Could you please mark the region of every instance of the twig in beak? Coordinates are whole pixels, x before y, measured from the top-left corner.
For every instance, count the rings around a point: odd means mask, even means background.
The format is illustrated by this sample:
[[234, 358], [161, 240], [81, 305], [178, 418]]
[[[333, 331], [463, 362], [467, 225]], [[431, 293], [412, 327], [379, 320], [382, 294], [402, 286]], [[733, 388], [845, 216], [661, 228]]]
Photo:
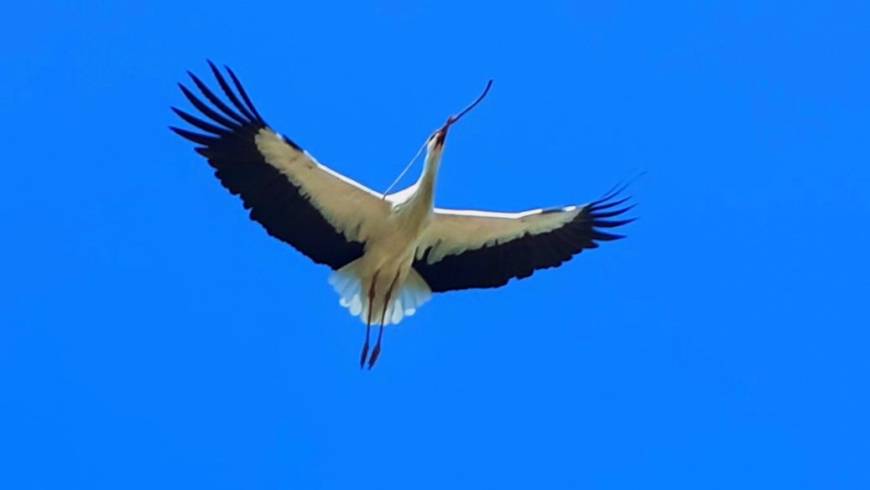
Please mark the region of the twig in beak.
[[456, 122], [466, 114], [476, 107], [487, 95], [493, 83], [493, 80], [489, 80], [486, 85], [482, 93], [478, 97], [478, 98], [456, 115], [450, 116], [442, 129], [445, 129]]
[[443, 145], [449, 127], [455, 123], [466, 114], [476, 107], [487, 95], [493, 83], [493, 80], [489, 80], [486, 85], [482, 93], [469, 105], [456, 115], [451, 115], [442, 127], [438, 131], [436, 134], [436, 144]]
[[401, 179], [411, 167], [426, 147], [426, 145], [433, 137], [437, 138], [436, 143], [439, 145], [443, 145], [448, 128], [473, 109], [486, 97], [494, 81], [489, 79], [483, 91], [483, 92], [470, 104], [459, 113], [455, 115], [451, 115], [443, 126], [421, 146], [417, 153], [406, 166], [396, 179], [394, 180], [383, 194], [381, 199], [386, 199], [388, 193]]

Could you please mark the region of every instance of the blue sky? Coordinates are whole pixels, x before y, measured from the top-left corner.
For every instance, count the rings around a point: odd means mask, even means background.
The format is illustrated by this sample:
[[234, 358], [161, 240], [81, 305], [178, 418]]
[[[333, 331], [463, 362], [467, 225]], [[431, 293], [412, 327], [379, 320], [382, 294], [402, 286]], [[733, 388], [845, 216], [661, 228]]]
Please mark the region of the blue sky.
[[[77, 488], [343, 489], [444, 488], [868, 488], [868, 264], [870, 76], [867, 2], [541, 2], [520, 6], [467, 2], [210, 2], [17, 2], [7, 7], [0, 23], [0, 140], [5, 148], [0, 213], [6, 231], [0, 248], [0, 488]], [[169, 132], [170, 105], [187, 106], [175, 85], [189, 69], [206, 74], [205, 58], [228, 64], [239, 74], [265, 118], [324, 162], [376, 189], [385, 189], [428, 133], [480, 91], [485, 79], [496, 80], [488, 100], [451, 132], [436, 196], [439, 206], [512, 210], [589, 201], [638, 170], [648, 172], [630, 188], [640, 205], [628, 239], [585, 253], [563, 267], [499, 289], [439, 295], [403, 326], [386, 333], [383, 356], [372, 373], [356, 367], [364, 329], [342, 309], [326, 281], [328, 271], [266, 235], [222, 188], [187, 143]]]

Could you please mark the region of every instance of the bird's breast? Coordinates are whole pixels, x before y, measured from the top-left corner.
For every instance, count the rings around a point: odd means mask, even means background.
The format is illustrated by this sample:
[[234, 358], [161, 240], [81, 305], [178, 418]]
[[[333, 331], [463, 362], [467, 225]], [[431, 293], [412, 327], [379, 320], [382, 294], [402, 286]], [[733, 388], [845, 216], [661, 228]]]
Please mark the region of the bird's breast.
[[367, 255], [376, 262], [380, 264], [393, 263], [403, 263], [413, 260], [414, 253], [421, 236], [427, 225], [430, 217], [426, 215], [411, 215], [403, 213], [397, 213], [390, 217], [377, 237], [369, 240], [367, 248]]

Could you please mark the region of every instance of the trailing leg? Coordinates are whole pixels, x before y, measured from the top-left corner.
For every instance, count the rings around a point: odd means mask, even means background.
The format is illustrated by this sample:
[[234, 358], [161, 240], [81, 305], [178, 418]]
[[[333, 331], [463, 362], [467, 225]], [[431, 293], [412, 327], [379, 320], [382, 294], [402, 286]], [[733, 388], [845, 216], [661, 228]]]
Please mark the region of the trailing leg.
[[386, 320], [386, 316], [391, 299], [393, 290], [400, 274], [397, 272], [386, 293], [382, 311], [379, 333], [371, 358], [369, 360], [369, 369], [372, 369], [379, 356], [381, 349], [382, 338]]
[[370, 330], [373, 312], [374, 299], [377, 276], [377, 272], [376, 272], [372, 279], [368, 294], [368, 309], [367, 314], [366, 335], [360, 358], [360, 369], [364, 368], [369, 348]]

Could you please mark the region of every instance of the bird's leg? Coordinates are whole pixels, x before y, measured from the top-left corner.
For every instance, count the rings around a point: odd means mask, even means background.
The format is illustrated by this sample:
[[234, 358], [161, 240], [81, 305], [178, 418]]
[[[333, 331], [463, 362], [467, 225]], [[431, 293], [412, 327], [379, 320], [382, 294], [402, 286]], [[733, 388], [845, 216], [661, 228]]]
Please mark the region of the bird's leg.
[[371, 370], [376, 362], [379, 356], [381, 349], [381, 342], [383, 334], [384, 326], [382, 323], [379, 328], [379, 331], [377, 340], [371, 356], [369, 360], [368, 369]]
[[371, 357], [369, 360], [369, 369], [372, 369], [379, 356], [381, 349], [381, 345], [385, 322], [386, 315], [391, 298], [392, 293], [398, 279], [399, 274], [398, 271], [386, 293], [386, 294], [382, 312], [380, 326], [377, 340]]
[[360, 358], [360, 369], [364, 368], [366, 359], [368, 354], [370, 334], [370, 330], [373, 310], [375, 287], [377, 276], [377, 271], [376, 271], [369, 289], [368, 296], [368, 306], [366, 330], [366, 335]]
[[367, 324], [366, 328], [365, 341], [362, 350], [360, 358], [360, 369], [364, 368], [368, 352], [369, 347], [370, 331], [370, 324]]

